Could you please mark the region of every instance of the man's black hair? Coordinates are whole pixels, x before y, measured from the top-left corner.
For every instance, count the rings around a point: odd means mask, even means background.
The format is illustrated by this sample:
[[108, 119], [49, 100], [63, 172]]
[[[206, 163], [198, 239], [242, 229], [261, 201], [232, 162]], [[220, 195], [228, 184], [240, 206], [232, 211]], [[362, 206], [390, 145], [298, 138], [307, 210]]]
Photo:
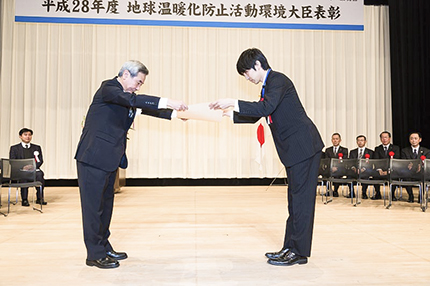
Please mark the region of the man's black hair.
[[262, 52], [259, 49], [255, 48], [251, 48], [244, 51], [243, 51], [238, 60], [236, 65], [238, 73], [242, 76], [246, 71], [251, 69], [251, 68], [255, 70], [255, 65], [257, 60], [260, 62], [261, 66], [264, 70], [266, 70], [270, 69], [270, 66], [266, 58]]
[[21, 135], [26, 132], [30, 132], [31, 134], [32, 135], [33, 135], [33, 131], [30, 129], [26, 128], [22, 128], [19, 132], [19, 136], [23, 136]]

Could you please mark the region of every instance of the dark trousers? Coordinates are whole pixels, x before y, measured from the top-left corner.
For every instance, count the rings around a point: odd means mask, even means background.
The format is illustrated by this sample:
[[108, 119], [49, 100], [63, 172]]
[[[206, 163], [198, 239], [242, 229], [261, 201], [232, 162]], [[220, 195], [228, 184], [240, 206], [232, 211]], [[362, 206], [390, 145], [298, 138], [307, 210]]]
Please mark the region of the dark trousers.
[[[381, 195], [380, 190], [380, 186], [381, 185], [378, 184], [374, 185], [375, 191], [375, 196], [379, 195], [380, 197]], [[394, 193], [395, 187], [394, 189], [393, 187], [393, 195]]]
[[77, 162], [78, 179], [80, 194], [82, 213], [84, 240], [85, 245], [87, 249], [87, 260], [96, 260], [106, 257], [106, 252], [114, 250], [108, 240], [110, 233], [109, 228], [113, 211], [114, 197], [114, 184], [117, 171], [111, 172], [107, 172], [81, 162]]
[[[414, 196], [412, 187], [408, 186], [405, 187], [408, 194], [410, 200], [414, 200]], [[420, 197], [419, 193], [418, 196], [419, 197]]]
[[[36, 171], [36, 181], [38, 181], [42, 183], [42, 187], [38, 187], [36, 188], [37, 190], [36, 195], [38, 200], [42, 199], [44, 198], [43, 194], [44, 184], [45, 186], [44, 173], [41, 171]], [[28, 200], [28, 188], [21, 188], [21, 199], [24, 200]]]
[[295, 253], [300, 255], [309, 257], [311, 252], [312, 237], [314, 220], [316, 191], [318, 182], [318, 173], [321, 151], [312, 157], [293, 166], [286, 168], [288, 181], [288, 206], [289, 216], [286, 223], [286, 229], [284, 243], [284, 248], [289, 248]]
[[345, 185], [348, 190], [349, 190], [349, 184], [343, 184], [337, 183], [333, 183], [334, 188], [334, 192], [338, 192], [338, 190], [341, 185]]

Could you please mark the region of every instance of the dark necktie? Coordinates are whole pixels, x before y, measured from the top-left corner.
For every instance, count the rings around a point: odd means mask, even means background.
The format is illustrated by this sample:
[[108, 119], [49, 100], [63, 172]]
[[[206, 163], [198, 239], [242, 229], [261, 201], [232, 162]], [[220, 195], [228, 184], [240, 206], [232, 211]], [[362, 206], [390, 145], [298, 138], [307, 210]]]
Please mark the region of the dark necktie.
[[385, 146], [384, 145], [384, 150], [386, 156], [387, 154], [388, 148]]
[[363, 152], [361, 148], [358, 156], [359, 159], [361, 159], [363, 155]]
[[27, 149], [29, 149], [29, 144], [26, 144], [25, 147]]
[[418, 149], [414, 149], [413, 155], [413, 159], [416, 159], [418, 157], [417, 150]]

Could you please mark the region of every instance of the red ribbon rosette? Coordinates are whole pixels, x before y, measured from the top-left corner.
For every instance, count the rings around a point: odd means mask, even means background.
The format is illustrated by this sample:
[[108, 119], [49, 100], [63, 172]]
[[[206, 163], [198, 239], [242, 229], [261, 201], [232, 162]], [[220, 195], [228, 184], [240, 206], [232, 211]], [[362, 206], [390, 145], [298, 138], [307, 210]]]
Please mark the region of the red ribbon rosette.
[[420, 158], [423, 162], [426, 158], [426, 156], [425, 155], [421, 155]]
[[338, 157], [339, 159], [343, 159], [343, 153], [338, 153]]
[[389, 154], [390, 158], [392, 159], [395, 154], [393, 151], [390, 151]]
[[370, 157], [370, 155], [369, 154], [365, 154], [365, 156], [363, 156], [367, 159], [371, 158]]

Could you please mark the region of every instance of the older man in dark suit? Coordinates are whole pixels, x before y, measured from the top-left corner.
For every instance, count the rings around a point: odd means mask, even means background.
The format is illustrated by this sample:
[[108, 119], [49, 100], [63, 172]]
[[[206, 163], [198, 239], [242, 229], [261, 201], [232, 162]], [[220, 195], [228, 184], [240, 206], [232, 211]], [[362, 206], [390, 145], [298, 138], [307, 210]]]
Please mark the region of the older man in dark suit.
[[[400, 147], [392, 144], [391, 141], [391, 133], [387, 131], [384, 131], [380, 133], [380, 140], [382, 144], [376, 147], [374, 153], [374, 158], [377, 159], [391, 158], [390, 154], [393, 154], [392, 158], [397, 159], [401, 158], [401, 154]], [[383, 198], [382, 197], [380, 191], [380, 185], [376, 184], [378, 185], [373, 186], [375, 187], [375, 195], [371, 198], [375, 200]], [[392, 200], [395, 201], [397, 200], [395, 196], [394, 195], [395, 190], [393, 187], [393, 191]]]
[[80, 192], [84, 235], [84, 240], [87, 250], [87, 265], [102, 268], [115, 268], [119, 266], [119, 260], [128, 258], [125, 252], [115, 252], [108, 240], [110, 234], [109, 227], [113, 210], [114, 196], [114, 183], [118, 167], [126, 168], [128, 164], [125, 151], [126, 149], [127, 133], [134, 119], [137, 107], [142, 109], [142, 113], [162, 118], [168, 119], [172, 118], [172, 109], [186, 111], [187, 107], [183, 102], [154, 96], [135, 94], [144, 83], [149, 71], [140, 61], [129, 61], [124, 64], [115, 78], [103, 82], [95, 94], [87, 114], [85, 123], [75, 157], [77, 161], [78, 180]]
[[[40, 168], [43, 163], [43, 156], [41, 146], [31, 143], [33, 132], [31, 129], [26, 128], [22, 128], [19, 132], [19, 136], [22, 142], [17, 144], [10, 147], [9, 158], [12, 159], [27, 159], [34, 158], [36, 162], [36, 181], [42, 182], [42, 186], [37, 188], [37, 194], [36, 192], [37, 199], [35, 203], [45, 205], [48, 203], [44, 199], [43, 193], [44, 185], [45, 185], [44, 174]], [[22, 206], [29, 206], [28, 197], [28, 187], [21, 187], [21, 194]]]
[[210, 107], [214, 109], [227, 109], [234, 106], [234, 113], [226, 111], [226, 115], [232, 116], [235, 123], [255, 123], [262, 117], [266, 117], [271, 130], [276, 148], [281, 161], [286, 168], [288, 180], [288, 204], [289, 216], [287, 220], [283, 248], [277, 252], [265, 253], [269, 263], [275, 265], [290, 265], [307, 263], [311, 250], [315, 205], [315, 201], [319, 166], [322, 149], [324, 145], [317, 129], [304, 110], [292, 81], [284, 74], [271, 70], [267, 60], [261, 51], [255, 48], [246, 50], [240, 55], [237, 64], [238, 73], [254, 84], [262, 83], [262, 87], [260, 100], [256, 102], [230, 99], [222, 99], [211, 103]]
[[[422, 140], [422, 138], [421, 133], [417, 132], [414, 132], [409, 134], [409, 139], [411, 146], [409, 147], [403, 148], [401, 151], [401, 158], [404, 159], [420, 159], [422, 155], [429, 159], [430, 154], [430, 150], [424, 147], [419, 146]], [[408, 186], [406, 188], [409, 198], [408, 197], [408, 202], [413, 203], [414, 201], [414, 196], [412, 187]], [[418, 202], [421, 202], [419, 197]]]

